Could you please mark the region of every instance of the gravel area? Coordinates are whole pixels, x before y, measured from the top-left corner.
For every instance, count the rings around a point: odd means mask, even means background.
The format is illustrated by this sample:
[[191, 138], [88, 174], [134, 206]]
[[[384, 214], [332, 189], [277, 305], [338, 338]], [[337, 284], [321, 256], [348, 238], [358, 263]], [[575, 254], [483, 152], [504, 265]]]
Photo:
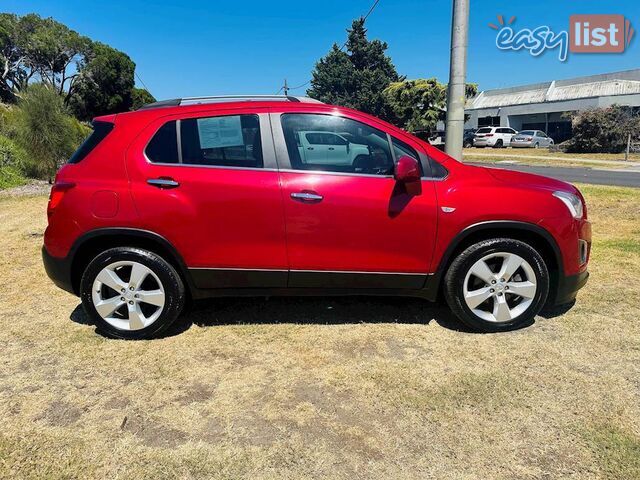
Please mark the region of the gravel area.
[[39, 180], [31, 180], [28, 184], [3, 190], [0, 190], [0, 198], [13, 197], [22, 197], [31, 196], [48, 195], [50, 190], [51, 186], [47, 181]]

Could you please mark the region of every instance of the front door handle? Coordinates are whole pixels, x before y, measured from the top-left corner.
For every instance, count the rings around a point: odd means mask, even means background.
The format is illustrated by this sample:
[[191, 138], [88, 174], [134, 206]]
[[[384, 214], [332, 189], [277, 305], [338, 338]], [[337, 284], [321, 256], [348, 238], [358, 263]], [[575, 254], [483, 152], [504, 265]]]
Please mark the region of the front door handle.
[[147, 182], [150, 185], [163, 189], [170, 189], [178, 187], [180, 184], [176, 181], [174, 179], [165, 177], [153, 179], [148, 179]]
[[318, 203], [323, 200], [323, 196], [314, 192], [304, 191], [303, 192], [291, 193], [290, 196], [293, 200], [299, 201], [305, 203]]

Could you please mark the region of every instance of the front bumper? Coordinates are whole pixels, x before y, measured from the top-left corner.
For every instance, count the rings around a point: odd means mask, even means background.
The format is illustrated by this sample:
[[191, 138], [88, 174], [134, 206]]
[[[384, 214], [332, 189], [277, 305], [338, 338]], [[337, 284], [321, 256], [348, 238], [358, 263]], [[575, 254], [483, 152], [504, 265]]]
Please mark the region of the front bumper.
[[71, 278], [71, 262], [66, 258], [52, 257], [43, 245], [42, 252], [43, 262], [46, 273], [56, 286], [70, 293], [77, 294], [74, 290]]
[[561, 305], [572, 302], [576, 297], [578, 291], [587, 283], [589, 277], [589, 273], [586, 269], [585, 271], [575, 275], [567, 276], [562, 276], [559, 278], [555, 296], [552, 303], [554, 305]]

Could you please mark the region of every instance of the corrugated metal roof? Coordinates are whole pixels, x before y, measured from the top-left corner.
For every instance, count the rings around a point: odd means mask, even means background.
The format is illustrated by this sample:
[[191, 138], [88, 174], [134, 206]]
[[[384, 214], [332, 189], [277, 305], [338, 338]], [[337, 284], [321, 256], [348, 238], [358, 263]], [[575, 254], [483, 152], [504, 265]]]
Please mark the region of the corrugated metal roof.
[[475, 109], [492, 108], [510, 105], [518, 105], [544, 102], [547, 89], [535, 89], [506, 93], [494, 93], [484, 92], [473, 99], [471, 101], [467, 108]]
[[613, 96], [635, 94], [640, 94], [640, 69], [628, 71], [585, 77], [567, 80], [561, 80], [525, 86], [483, 91], [474, 98], [468, 101], [466, 109], [473, 110], [549, 102], [572, 100], [605, 96]]
[[564, 86], [554, 86], [546, 96], [546, 101], [559, 101], [593, 97], [622, 95], [633, 94], [640, 94], [640, 81], [624, 80], [611, 80], [605, 81]]

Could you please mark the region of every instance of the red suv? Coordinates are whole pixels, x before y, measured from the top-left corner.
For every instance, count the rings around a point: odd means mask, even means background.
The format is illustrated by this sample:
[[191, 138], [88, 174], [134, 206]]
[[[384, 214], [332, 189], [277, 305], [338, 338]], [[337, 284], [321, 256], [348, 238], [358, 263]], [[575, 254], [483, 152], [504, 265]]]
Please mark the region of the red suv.
[[529, 324], [543, 306], [569, 303], [586, 281], [591, 235], [583, 198], [575, 186], [536, 175], [464, 165], [402, 130], [367, 114], [298, 97], [210, 97], [172, 100], [151, 104], [138, 111], [95, 118], [93, 133], [58, 173], [50, 197], [43, 253], [46, 272], [58, 286], [81, 297], [85, 310], [102, 332], [114, 337], [133, 339], [154, 337], [176, 320], [187, 300], [214, 296], [309, 295], [407, 295], [434, 301], [442, 294], [460, 320], [480, 331], [503, 331]]

